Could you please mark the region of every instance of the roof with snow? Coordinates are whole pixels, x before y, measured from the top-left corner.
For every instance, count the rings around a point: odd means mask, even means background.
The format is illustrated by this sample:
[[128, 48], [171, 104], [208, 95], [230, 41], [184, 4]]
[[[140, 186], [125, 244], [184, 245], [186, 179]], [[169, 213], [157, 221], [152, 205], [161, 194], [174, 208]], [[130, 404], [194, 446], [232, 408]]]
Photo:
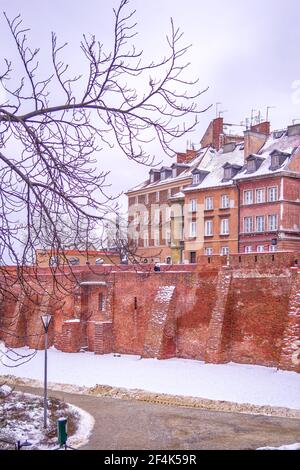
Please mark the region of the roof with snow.
[[[257, 154], [253, 154], [248, 157], [256, 158], [261, 163], [256, 170], [249, 172], [246, 166], [233, 178], [237, 180], [251, 178], [257, 176], [265, 176], [279, 173], [283, 171], [292, 173], [296, 173], [289, 169], [289, 165], [294, 155], [300, 151], [300, 135], [288, 135], [288, 133], [285, 129], [284, 131], [276, 131], [272, 132], [263, 147]], [[272, 167], [272, 155], [277, 154], [275, 153], [284, 155], [285, 157], [280, 165], [276, 168]]]

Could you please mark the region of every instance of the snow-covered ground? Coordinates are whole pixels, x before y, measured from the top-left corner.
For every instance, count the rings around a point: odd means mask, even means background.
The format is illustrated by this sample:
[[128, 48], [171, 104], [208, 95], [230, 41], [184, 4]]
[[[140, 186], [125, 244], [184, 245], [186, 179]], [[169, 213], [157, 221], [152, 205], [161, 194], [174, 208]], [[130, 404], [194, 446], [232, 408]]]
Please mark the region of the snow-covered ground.
[[256, 449], [259, 450], [300, 450], [300, 443], [295, 443], [293, 444], [288, 445], [284, 445], [277, 447], [263, 447]]
[[[63, 353], [52, 347], [48, 352], [48, 382], [79, 385], [89, 387], [99, 384], [132, 389], [141, 389], [146, 391], [204, 398], [257, 405], [268, 405], [300, 409], [300, 374], [259, 366], [230, 363], [226, 364], [206, 364], [200, 361], [173, 358], [168, 360], [142, 359], [138, 356], [126, 355], [117, 358], [112, 354], [100, 356], [90, 352], [80, 353]], [[11, 375], [43, 381], [44, 362], [44, 351], [38, 351], [36, 355], [27, 363], [15, 368], [6, 367], [2, 362], [10, 362], [4, 356], [0, 362], [0, 375]], [[14, 350], [19, 354], [32, 352], [27, 348], [21, 348]]]

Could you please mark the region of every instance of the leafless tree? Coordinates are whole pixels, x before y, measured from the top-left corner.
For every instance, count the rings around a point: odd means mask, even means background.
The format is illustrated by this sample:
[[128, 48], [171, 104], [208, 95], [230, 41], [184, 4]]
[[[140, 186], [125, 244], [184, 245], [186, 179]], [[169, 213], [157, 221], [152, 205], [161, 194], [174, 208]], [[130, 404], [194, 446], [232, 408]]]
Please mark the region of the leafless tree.
[[[153, 160], [147, 150], [148, 143], [156, 139], [163, 151], [170, 155], [174, 153], [173, 141], [193, 130], [197, 123], [197, 115], [205, 110], [198, 110], [197, 100], [205, 90], [196, 91], [196, 82], [189, 79], [185, 56], [190, 46], [182, 45], [182, 34], [174, 25], [172, 19], [170, 33], [167, 37], [168, 55], [158, 60], [145, 64], [142, 51], [138, 51], [134, 45], [136, 30], [133, 11], [128, 11], [128, 0], [121, 0], [114, 14], [113, 34], [114, 40], [111, 50], [106, 51], [103, 44], [93, 36], [82, 35], [81, 50], [88, 66], [88, 74], [69, 76], [69, 67], [63, 58], [67, 44], [60, 44], [56, 35], [52, 33], [51, 69], [46, 77], [41, 76], [39, 64], [40, 50], [28, 44], [28, 30], [23, 25], [20, 15], [12, 19], [5, 15], [9, 31], [13, 38], [23, 72], [21, 77], [10, 58], [5, 58], [0, 75], [0, 85], [4, 89], [5, 99], [0, 104], [0, 289], [3, 296], [13, 291], [17, 281], [23, 292], [32, 292], [32, 275], [38, 283], [37, 273], [34, 268], [27, 269], [32, 262], [35, 247], [42, 242], [44, 226], [51, 235], [51, 247], [55, 253], [63, 252], [64, 247], [58, 228], [58, 222], [61, 214], [67, 214], [78, 229], [85, 223], [87, 236], [94, 223], [100, 223], [112, 209], [116, 211], [116, 201], [106, 193], [106, 182], [107, 172], [98, 170], [97, 155], [106, 144], [109, 148], [115, 145], [127, 158], [146, 165], [153, 165]], [[26, 233], [26, 242], [22, 244], [24, 229]], [[52, 270], [54, 280], [58, 268]], [[12, 272], [10, 265], [16, 266]]]

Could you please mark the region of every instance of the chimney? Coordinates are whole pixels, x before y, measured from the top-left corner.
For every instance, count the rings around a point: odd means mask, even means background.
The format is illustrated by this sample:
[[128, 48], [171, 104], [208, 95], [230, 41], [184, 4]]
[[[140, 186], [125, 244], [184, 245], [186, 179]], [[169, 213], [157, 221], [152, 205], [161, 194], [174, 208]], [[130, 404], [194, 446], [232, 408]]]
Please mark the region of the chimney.
[[287, 128], [287, 135], [290, 136], [296, 135], [300, 135], [300, 125], [299, 123], [297, 124], [289, 125]]
[[220, 118], [216, 118], [212, 121], [211, 121], [200, 142], [201, 143], [201, 147], [207, 147], [211, 145], [216, 149], [219, 150], [222, 144], [221, 139], [221, 135], [223, 135], [223, 117], [218, 117]]
[[252, 131], [268, 135], [270, 134], [270, 123], [269, 121], [265, 121], [255, 125], [252, 125], [251, 128]]
[[265, 143], [269, 134], [270, 130], [270, 122], [264, 122], [259, 124], [251, 126], [252, 127], [244, 132], [244, 161], [251, 154], [256, 153], [260, 150]]
[[187, 153], [177, 153], [177, 163], [187, 163], [194, 159], [196, 157], [197, 153], [197, 151], [193, 149], [190, 149], [185, 152]]

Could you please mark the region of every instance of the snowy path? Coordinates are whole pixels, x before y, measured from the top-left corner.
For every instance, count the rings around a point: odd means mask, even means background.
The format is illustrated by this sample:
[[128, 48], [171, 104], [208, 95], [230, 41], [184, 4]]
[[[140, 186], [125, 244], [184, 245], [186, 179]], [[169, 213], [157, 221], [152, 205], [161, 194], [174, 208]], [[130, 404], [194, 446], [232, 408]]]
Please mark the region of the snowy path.
[[[80, 385], [89, 387], [98, 384], [108, 385], [133, 389], [141, 389], [149, 391], [177, 395], [190, 396], [258, 405], [264, 405], [279, 406], [300, 409], [300, 374], [259, 366], [236, 364], [205, 364], [199, 361], [180, 359], [159, 360], [153, 359], [142, 359], [138, 356], [126, 355], [114, 358], [113, 354], [98, 356], [93, 353], [63, 353], [51, 347], [48, 352], [48, 382]], [[29, 362], [19, 367], [9, 368], [0, 363], [0, 375], [9, 375], [43, 381], [43, 363], [44, 355], [43, 351], [38, 351], [37, 355]], [[16, 352], [31, 352], [26, 348], [19, 348]]]

